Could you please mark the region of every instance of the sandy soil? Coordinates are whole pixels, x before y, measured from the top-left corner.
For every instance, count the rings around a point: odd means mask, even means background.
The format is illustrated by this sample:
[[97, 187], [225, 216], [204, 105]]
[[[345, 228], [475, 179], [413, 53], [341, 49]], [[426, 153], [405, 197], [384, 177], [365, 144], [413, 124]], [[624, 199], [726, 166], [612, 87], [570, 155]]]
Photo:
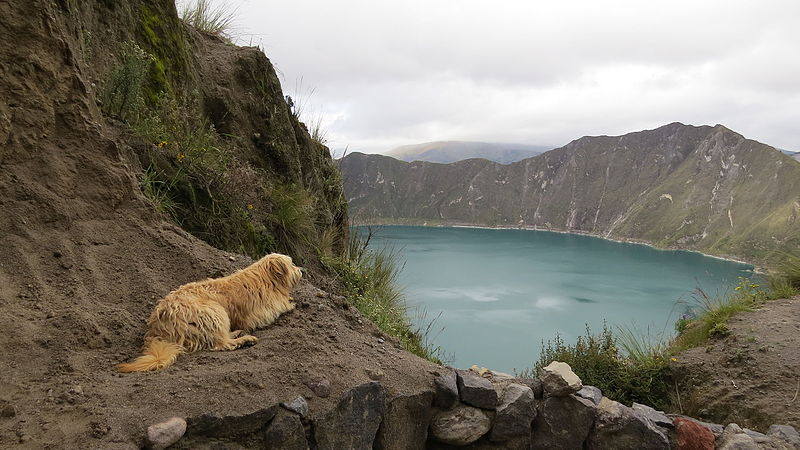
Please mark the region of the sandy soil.
[[708, 345], [687, 351], [677, 357], [675, 368], [680, 380], [681, 399], [685, 414], [721, 424], [734, 423], [764, 432], [772, 423], [787, 424], [800, 429], [800, 297], [771, 301], [756, 311], [741, 313], [729, 321], [731, 334], [723, 339], [710, 341]]

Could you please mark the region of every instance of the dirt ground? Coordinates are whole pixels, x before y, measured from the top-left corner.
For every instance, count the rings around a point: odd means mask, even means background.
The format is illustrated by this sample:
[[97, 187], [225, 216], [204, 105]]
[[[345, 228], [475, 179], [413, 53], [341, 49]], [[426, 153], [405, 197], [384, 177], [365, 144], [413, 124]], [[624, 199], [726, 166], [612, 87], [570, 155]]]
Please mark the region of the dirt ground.
[[[430, 384], [435, 366], [404, 351], [365, 320], [340, 297], [332, 296], [304, 281], [293, 292], [298, 308], [279, 319], [274, 325], [254, 333], [260, 340], [255, 346], [231, 352], [202, 352], [181, 356], [175, 365], [157, 373], [118, 374], [113, 366], [136, 355], [141, 344], [146, 316], [159, 297], [188, 280], [221, 275], [248, 264], [250, 260], [214, 250], [167, 223], [157, 230], [134, 229], [115, 223], [98, 222], [77, 226], [89, 232], [53, 233], [50, 245], [33, 252], [14, 234], [2, 233], [4, 256], [0, 271], [0, 326], [4, 331], [0, 364], [3, 368], [0, 389], [0, 448], [16, 445], [33, 448], [127, 448], [141, 444], [146, 426], [172, 416], [194, 416], [212, 412], [224, 415], [244, 414], [301, 396], [308, 397], [312, 415], [331, 407], [345, 389], [370, 380], [366, 370], [381, 374], [390, 394], [413, 391]], [[323, 378], [331, 382], [331, 396], [317, 398], [304, 382]], [[182, 260], [187, 253], [194, 256], [191, 262]]]
[[722, 339], [710, 341], [708, 345], [690, 350], [678, 355], [675, 367], [680, 380], [681, 401], [685, 413], [694, 417], [722, 424], [734, 422], [743, 427], [764, 431], [773, 423], [792, 425], [800, 429], [800, 296], [794, 298], [771, 301], [755, 311], [742, 313], [730, 320], [729, 325], [732, 334]]

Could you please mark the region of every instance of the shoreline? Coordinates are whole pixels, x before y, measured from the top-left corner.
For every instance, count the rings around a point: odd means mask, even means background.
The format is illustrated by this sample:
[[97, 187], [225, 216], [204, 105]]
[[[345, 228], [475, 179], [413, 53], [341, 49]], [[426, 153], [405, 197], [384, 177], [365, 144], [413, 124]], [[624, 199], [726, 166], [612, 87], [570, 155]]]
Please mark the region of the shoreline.
[[614, 238], [605, 236], [595, 233], [578, 230], [571, 231], [545, 228], [541, 228], [534, 226], [489, 226], [464, 223], [446, 224], [436, 224], [432, 225], [425, 221], [414, 223], [401, 223], [393, 222], [389, 223], [359, 222], [354, 222], [351, 226], [414, 226], [434, 228], [462, 228], [504, 230], [541, 231], [590, 237], [620, 243], [643, 245], [656, 250], [665, 251], [682, 251], [695, 253], [712, 258], [751, 266], [754, 274], [762, 275], [767, 273], [767, 269], [759, 263], [727, 255], [726, 256], [709, 254], [698, 250], [676, 247], [660, 247], [648, 241], [623, 238]]

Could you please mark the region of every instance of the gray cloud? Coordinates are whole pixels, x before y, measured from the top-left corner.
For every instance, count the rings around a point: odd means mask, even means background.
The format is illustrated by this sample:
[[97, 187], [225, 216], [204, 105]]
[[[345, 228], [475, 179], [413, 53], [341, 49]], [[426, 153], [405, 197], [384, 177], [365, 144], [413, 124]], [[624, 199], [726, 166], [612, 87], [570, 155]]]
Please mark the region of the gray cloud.
[[[307, 98], [306, 116], [323, 116], [331, 146], [371, 152], [387, 150], [397, 145], [444, 139], [514, 142], [558, 146], [585, 134], [618, 134], [677, 121], [696, 124], [721, 123], [749, 137], [780, 147], [800, 150], [800, 33], [800, 3], [795, 0], [735, 1], [574, 1], [554, 2], [449, 0], [390, 2], [371, 0], [268, 2], [242, 0], [238, 12], [243, 41], [259, 44], [284, 76], [284, 91]], [[294, 93], [301, 77], [304, 88]]]

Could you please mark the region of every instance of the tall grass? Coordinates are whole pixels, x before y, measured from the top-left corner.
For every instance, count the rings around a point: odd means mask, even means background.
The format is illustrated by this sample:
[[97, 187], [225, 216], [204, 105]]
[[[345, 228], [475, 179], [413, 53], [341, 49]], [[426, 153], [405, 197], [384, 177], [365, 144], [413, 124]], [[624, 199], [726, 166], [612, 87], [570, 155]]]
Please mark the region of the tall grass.
[[235, 21], [237, 9], [223, 2], [213, 5], [211, 0], [189, 0], [182, 3], [179, 10], [179, 16], [184, 22], [198, 30], [229, 40], [234, 39], [235, 29]]
[[364, 234], [352, 232], [342, 256], [321, 255], [321, 259], [326, 268], [342, 283], [346, 297], [365, 317], [386, 333], [397, 338], [406, 350], [436, 363], [442, 363], [442, 348], [432, 346], [429, 339], [433, 330], [433, 320], [422, 328], [414, 327], [410, 319], [402, 290], [398, 287], [397, 278], [401, 266], [396, 251], [390, 248], [373, 248], [369, 245], [375, 233], [371, 228]]

